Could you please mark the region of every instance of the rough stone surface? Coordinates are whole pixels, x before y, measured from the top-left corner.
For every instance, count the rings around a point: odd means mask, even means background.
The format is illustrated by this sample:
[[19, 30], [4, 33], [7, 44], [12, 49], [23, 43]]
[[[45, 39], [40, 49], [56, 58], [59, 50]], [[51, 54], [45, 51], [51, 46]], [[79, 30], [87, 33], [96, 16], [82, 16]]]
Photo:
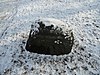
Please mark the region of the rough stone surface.
[[[100, 75], [100, 0], [0, 0], [0, 75]], [[68, 54], [58, 56], [54, 55], [48, 55], [33, 53], [26, 50], [25, 47], [29, 34], [30, 30], [30, 26], [33, 22], [34, 21], [40, 18], [54, 18], [63, 21], [73, 30], [74, 38], [74, 44], [72, 48], [72, 52]]]

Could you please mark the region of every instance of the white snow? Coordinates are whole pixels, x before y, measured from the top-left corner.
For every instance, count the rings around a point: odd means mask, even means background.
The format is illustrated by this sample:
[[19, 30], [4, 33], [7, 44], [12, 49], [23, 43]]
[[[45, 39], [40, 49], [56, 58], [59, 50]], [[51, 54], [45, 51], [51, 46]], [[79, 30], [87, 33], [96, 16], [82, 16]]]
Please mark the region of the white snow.
[[[0, 0], [0, 75], [100, 75], [100, 1], [98, 0]], [[55, 56], [45, 55], [41, 54], [31, 53], [25, 50], [26, 40], [27, 42], [29, 32], [31, 27], [30, 27], [32, 23], [36, 20], [45, 18], [49, 19], [54, 18], [53, 21], [56, 19], [63, 21], [66, 26], [67, 27], [71, 28], [74, 34], [75, 42], [71, 53], [67, 55], [62, 55], [58, 56], [54, 55]], [[58, 21], [54, 23], [60, 23], [62, 22]]]

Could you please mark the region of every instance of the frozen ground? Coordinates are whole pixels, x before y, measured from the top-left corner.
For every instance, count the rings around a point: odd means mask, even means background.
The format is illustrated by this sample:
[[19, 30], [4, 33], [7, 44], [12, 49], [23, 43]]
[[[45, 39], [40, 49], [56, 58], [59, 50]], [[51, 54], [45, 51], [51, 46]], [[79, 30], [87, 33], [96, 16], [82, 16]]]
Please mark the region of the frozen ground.
[[[100, 75], [100, 0], [0, 0], [0, 75]], [[69, 27], [73, 29], [73, 31], [75, 39], [75, 43], [73, 47], [73, 49], [71, 53], [67, 55], [56, 56], [44, 55], [40, 55], [35, 53], [31, 53], [25, 50], [25, 46], [28, 35], [30, 28], [30, 24], [31, 26], [32, 22], [39, 18], [53, 18], [58, 19], [65, 22], [68, 26]]]

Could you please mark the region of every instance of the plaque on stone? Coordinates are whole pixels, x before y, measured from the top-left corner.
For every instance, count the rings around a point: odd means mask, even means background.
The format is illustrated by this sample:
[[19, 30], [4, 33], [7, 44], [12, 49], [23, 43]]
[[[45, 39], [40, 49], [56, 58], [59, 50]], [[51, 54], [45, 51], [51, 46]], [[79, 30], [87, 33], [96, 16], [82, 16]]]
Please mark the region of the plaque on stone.
[[30, 33], [29, 32], [29, 37], [26, 44], [26, 50], [30, 52], [41, 54], [54, 55], [59, 55], [68, 54], [70, 53], [74, 42], [74, 38], [73, 33], [70, 29], [69, 31], [68, 28], [66, 24], [61, 21], [54, 19], [38, 19], [40, 20], [36, 20], [31, 26]]

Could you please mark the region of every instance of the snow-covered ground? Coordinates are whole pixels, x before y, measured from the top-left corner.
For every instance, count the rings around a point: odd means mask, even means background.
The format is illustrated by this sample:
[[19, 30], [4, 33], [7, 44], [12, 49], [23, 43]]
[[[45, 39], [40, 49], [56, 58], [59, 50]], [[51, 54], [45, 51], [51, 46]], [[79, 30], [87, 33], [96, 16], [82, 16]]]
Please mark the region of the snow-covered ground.
[[[0, 0], [0, 75], [100, 75], [100, 0]], [[30, 28], [31, 24], [36, 20], [40, 18], [54, 18], [62, 21], [66, 23], [73, 31], [75, 40], [75, 44], [74, 45], [71, 53], [67, 55], [62, 55], [58, 56], [54, 55], [55, 56], [37, 54], [35, 53], [31, 53], [25, 50], [26, 41], [27, 41]]]

